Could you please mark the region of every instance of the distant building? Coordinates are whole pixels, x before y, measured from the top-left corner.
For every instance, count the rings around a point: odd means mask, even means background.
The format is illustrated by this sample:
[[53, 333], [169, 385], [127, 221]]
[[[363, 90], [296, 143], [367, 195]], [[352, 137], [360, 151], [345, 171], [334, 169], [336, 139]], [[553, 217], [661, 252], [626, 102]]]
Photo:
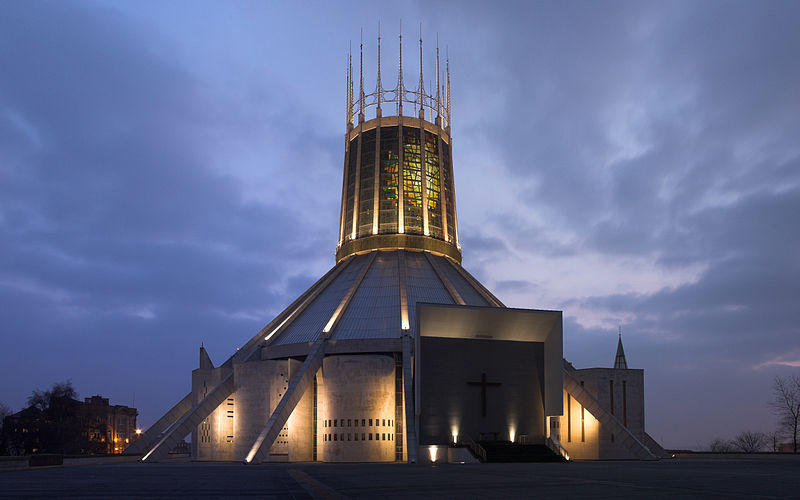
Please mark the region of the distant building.
[[97, 452], [110, 453], [120, 453], [138, 437], [136, 431], [136, 419], [138, 415], [136, 408], [120, 405], [109, 405], [109, 398], [104, 398], [98, 394], [84, 399], [79, 411], [89, 440], [96, 443], [104, 443], [103, 450]]
[[109, 399], [96, 395], [81, 402], [70, 398], [57, 400], [57, 408], [41, 409], [33, 405], [7, 417], [3, 420], [2, 441], [5, 450], [0, 450], [0, 454], [23, 455], [42, 453], [90, 454], [113, 453], [121, 453], [127, 446], [135, 441], [138, 435], [136, 425], [137, 409], [122, 405], [109, 405]]
[[[216, 367], [202, 346], [190, 390], [126, 451], [148, 462], [163, 459], [175, 445], [191, 433], [193, 459], [258, 462], [302, 461], [341, 462], [444, 462], [478, 458], [482, 460], [563, 460], [569, 458], [655, 460], [667, 453], [644, 432], [643, 370], [628, 369], [620, 338], [615, 368], [576, 370], [562, 358], [562, 311], [508, 308], [463, 267], [457, 220], [451, 130], [449, 63], [441, 82], [437, 48], [435, 87], [425, 88], [422, 73], [422, 43], [420, 39], [420, 78], [417, 90], [404, 87], [401, 65], [395, 89], [384, 90], [379, 71], [375, 91], [365, 90], [362, 70], [358, 94], [354, 94], [352, 64], [347, 75], [347, 115], [336, 262], [332, 269], [230, 357]], [[486, 209], [492, 211], [494, 201], [487, 192]]]

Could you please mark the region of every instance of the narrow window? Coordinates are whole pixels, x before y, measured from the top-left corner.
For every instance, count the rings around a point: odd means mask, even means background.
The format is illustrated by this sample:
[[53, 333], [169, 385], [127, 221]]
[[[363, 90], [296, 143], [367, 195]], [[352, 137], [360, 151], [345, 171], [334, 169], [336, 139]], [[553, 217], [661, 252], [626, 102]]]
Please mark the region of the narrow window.
[[361, 422], [361, 426], [364, 427], [365, 425], [365, 419], [362, 419]]
[[352, 423], [352, 421], [353, 420], [349, 419], [347, 421], [347, 426], [350, 427]]
[[585, 409], [581, 404], [581, 442], [585, 442]]
[[567, 394], [567, 399], [567, 442], [571, 442], [571, 395]]
[[337, 427], [338, 420], [334, 420], [333, 423], [334, 423], [334, 427]]
[[386, 436], [384, 432], [382, 435], [382, 440], [386, 440]]
[[622, 381], [623, 387], [623, 423], [626, 428], [627, 426], [627, 386], [626, 381]]
[[372, 419], [369, 419], [369, 426], [372, 426], [373, 424], [373, 423]]
[[369, 433], [369, 440], [372, 440], [373, 438], [372, 433]]
[[610, 411], [613, 416], [614, 413], [614, 382], [613, 380], [609, 380], [609, 384], [610, 404]]
[[354, 433], [354, 440], [357, 441], [358, 441], [358, 433]]
[[332, 435], [334, 436], [334, 441], [338, 441], [337, 434]]
[[387, 420], [383, 419], [382, 424], [384, 426], [386, 426], [386, 421]]
[[347, 435], [347, 440], [350, 441], [351, 441], [352, 435], [353, 434], [349, 433]]
[[361, 440], [363, 441], [367, 440], [365, 438], [365, 433], [362, 433], [361, 436]]

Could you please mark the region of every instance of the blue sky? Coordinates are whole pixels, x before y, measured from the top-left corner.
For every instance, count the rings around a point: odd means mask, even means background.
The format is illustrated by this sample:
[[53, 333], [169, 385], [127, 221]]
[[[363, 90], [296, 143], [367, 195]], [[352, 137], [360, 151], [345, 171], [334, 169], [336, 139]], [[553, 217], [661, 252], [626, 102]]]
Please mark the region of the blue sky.
[[464, 265], [509, 306], [564, 310], [565, 356], [578, 367], [611, 366], [620, 325], [630, 366], [646, 369], [647, 429], [668, 447], [698, 447], [746, 429], [771, 431], [775, 421], [767, 406], [773, 376], [800, 372], [800, 141], [800, 5], [795, 2], [610, 2], [404, 3], [153, 2], [3, 2], [0, 31], [0, 401], [18, 410], [32, 390], [70, 378], [82, 397], [98, 393], [138, 408], [145, 427], [188, 391], [202, 341], [216, 362], [229, 356], [334, 263], [345, 130], [345, 62], [350, 42], [355, 50], [363, 27], [367, 87], [374, 88], [376, 23], [382, 21], [384, 83], [395, 83], [399, 26], [403, 19], [406, 86], [418, 81], [417, 38], [422, 20], [426, 82], [434, 77], [435, 34], [450, 55], [456, 192]]

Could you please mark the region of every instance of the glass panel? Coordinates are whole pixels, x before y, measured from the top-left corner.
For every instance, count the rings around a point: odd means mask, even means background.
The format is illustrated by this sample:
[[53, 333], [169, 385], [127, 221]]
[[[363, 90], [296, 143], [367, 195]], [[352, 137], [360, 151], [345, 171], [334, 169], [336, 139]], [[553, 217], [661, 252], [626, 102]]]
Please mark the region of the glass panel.
[[439, 164], [438, 145], [438, 138], [436, 134], [426, 131], [425, 134], [425, 151], [426, 183], [429, 235], [435, 238], [443, 239], [441, 203], [440, 197], [441, 193], [441, 176]]
[[454, 243], [455, 233], [454, 229], [455, 223], [454, 212], [455, 210], [453, 200], [454, 200], [452, 183], [450, 149], [448, 144], [442, 141], [442, 154], [441, 163], [442, 183], [444, 195], [444, 199], [447, 209], [446, 221], [448, 236], [447, 241]]
[[405, 212], [404, 219], [405, 234], [422, 234], [422, 186], [421, 169], [420, 132], [418, 128], [403, 127], [403, 187]]
[[396, 233], [398, 229], [398, 216], [399, 156], [398, 133], [397, 127], [382, 127], [380, 141], [380, 166], [379, 233]]
[[375, 146], [376, 130], [372, 129], [362, 134], [361, 157], [359, 189], [358, 237], [369, 236], [372, 232], [372, 228], [374, 208], [374, 198], [373, 200], [374, 182]]
[[350, 141], [349, 150], [348, 181], [346, 193], [346, 207], [344, 232], [345, 240], [352, 239], [353, 208], [355, 187], [355, 182], [357, 159], [357, 145], [358, 137]]

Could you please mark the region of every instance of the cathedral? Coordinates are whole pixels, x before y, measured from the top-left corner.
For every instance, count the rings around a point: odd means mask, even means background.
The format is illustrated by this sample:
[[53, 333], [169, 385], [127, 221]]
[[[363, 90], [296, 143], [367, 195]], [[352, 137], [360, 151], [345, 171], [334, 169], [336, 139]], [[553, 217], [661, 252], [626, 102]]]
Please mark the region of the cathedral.
[[461, 265], [453, 165], [449, 59], [441, 72], [437, 46], [435, 88], [423, 86], [423, 45], [419, 40], [419, 81], [415, 90], [404, 87], [401, 35], [398, 74], [391, 90], [383, 89], [379, 39], [375, 90], [365, 92], [362, 49], [357, 95], [351, 55], [347, 71], [347, 107], [342, 192], [335, 266], [225, 361], [216, 366], [201, 346], [199, 367], [191, 373], [191, 390], [125, 451], [149, 462], [163, 459], [175, 445], [191, 434], [192, 458], [201, 461], [274, 462], [393, 462], [562, 461], [576, 459], [659, 459], [667, 454], [645, 431], [643, 369], [628, 369], [620, 335], [614, 368], [576, 369], [562, 357], [562, 311], [508, 308]]

